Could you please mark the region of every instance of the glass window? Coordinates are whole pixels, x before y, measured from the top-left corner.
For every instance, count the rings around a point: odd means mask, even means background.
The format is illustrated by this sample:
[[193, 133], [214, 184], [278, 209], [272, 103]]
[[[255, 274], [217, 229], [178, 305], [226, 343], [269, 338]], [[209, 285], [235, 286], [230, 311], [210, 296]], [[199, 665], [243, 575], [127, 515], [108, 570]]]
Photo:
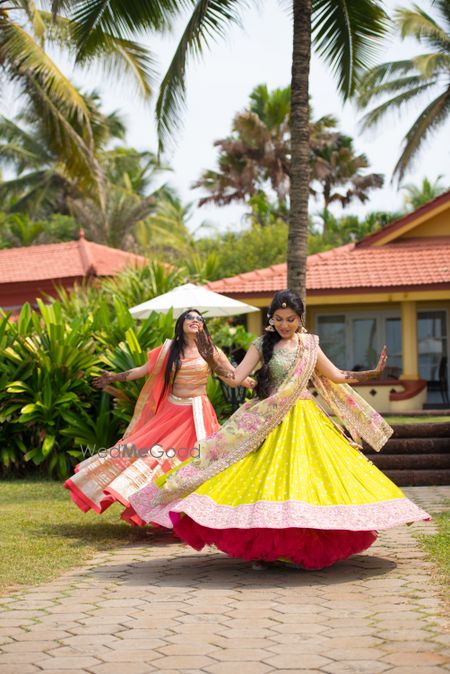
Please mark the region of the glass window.
[[439, 373], [442, 366], [443, 359], [447, 357], [447, 346], [446, 313], [443, 311], [430, 311], [418, 313], [418, 325], [417, 323], [418, 337], [419, 371], [421, 377], [430, 382], [437, 382], [439, 379]]
[[338, 367], [342, 369], [347, 368], [346, 359], [346, 325], [345, 316], [341, 315], [334, 316], [318, 316], [318, 333], [320, 340], [320, 346], [329, 359]]
[[401, 318], [387, 318], [385, 322], [385, 343], [388, 349], [388, 361], [386, 371], [386, 375], [389, 377], [399, 378], [403, 371], [402, 352], [402, 341]]
[[352, 320], [352, 334], [353, 356], [353, 362], [350, 369], [357, 370], [363, 370], [370, 369], [376, 366], [379, 357], [377, 339], [377, 318], [358, 318]]

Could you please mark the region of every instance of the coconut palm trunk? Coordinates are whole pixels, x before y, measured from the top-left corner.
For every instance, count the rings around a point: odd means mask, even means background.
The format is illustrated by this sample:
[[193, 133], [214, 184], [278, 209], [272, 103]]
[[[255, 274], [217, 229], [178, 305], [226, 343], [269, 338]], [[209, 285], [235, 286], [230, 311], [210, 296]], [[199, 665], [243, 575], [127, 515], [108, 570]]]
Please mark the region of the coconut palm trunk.
[[306, 261], [307, 253], [309, 188], [310, 170], [309, 166], [310, 154], [309, 129], [309, 78], [311, 47], [311, 0], [294, 0], [293, 5], [294, 22], [293, 33], [293, 53], [291, 83], [291, 145], [292, 161], [291, 166], [290, 211], [287, 262], [288, 270], [288, 287], [297, 292], [304, 298], [306, 291]]

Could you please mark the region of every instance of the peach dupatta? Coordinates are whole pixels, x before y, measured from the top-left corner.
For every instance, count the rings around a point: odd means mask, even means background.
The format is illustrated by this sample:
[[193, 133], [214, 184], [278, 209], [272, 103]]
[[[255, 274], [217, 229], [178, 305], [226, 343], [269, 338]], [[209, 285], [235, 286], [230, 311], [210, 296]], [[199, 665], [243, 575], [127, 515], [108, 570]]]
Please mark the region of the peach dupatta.
[[137, 431], [155, 415], [162, 402], [170, 394], [170, 386], [164, 392], [164, 380], [165, 368], [172, 341], [171, 339], [166, 339], [163, 345], [148, 352], [149, 377], [142, 388], [135, 406], [133, 416], [122, 437], [124, 440], [132, 433]]

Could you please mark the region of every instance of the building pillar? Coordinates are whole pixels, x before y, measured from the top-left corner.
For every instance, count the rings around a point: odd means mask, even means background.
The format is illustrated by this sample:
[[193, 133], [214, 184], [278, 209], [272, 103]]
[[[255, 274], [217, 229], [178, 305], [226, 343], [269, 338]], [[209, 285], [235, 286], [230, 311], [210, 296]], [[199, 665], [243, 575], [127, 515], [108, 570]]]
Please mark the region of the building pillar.
[[260, 309], [258, 312], [254, 312], [247, 314], [247, 331], [256, 335], [256, 336], [260, 336], [262, 334], [263, 330], [262, 313]]
[[412, 301], [405, 301], [401, 303], [402, 344], [403, 366], [403, 372], [399, 379], [415, 380], [419, 379], [418, 364], [417, 324], [417, 319], [416, 302]]

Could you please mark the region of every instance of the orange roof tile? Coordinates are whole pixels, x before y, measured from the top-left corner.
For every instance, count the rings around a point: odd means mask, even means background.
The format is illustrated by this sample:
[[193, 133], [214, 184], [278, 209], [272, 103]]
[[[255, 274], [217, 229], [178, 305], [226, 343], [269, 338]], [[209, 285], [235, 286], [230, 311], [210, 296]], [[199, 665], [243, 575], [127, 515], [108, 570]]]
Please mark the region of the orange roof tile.
[[[450, 286], [450, 236], [424, 239], [404, 239], [377, 248], [361, 248], [352, 243], [332, 250], [309, 256], [307, 263], [307, 291], [312, 294], [327, 292], [351, 291], [388, 289], [440, 285]], [[207, 285], [210, 290], [232, 295], [259, 294], [273, 293], [287, 286], [287, 267], [284, 263], [212, 282]]]
[[48, 279], [58, 279], [90, 276], [88, 275], [105, 276], [114, 275], [130, 264], [144, 265], [145, 261], [144, 257], [113, 248], [86, 240], [81, 232], [80, 239], [67, 242], [37, 245], [0, 250], [0, 284], [19, 282], [42, 281]]

